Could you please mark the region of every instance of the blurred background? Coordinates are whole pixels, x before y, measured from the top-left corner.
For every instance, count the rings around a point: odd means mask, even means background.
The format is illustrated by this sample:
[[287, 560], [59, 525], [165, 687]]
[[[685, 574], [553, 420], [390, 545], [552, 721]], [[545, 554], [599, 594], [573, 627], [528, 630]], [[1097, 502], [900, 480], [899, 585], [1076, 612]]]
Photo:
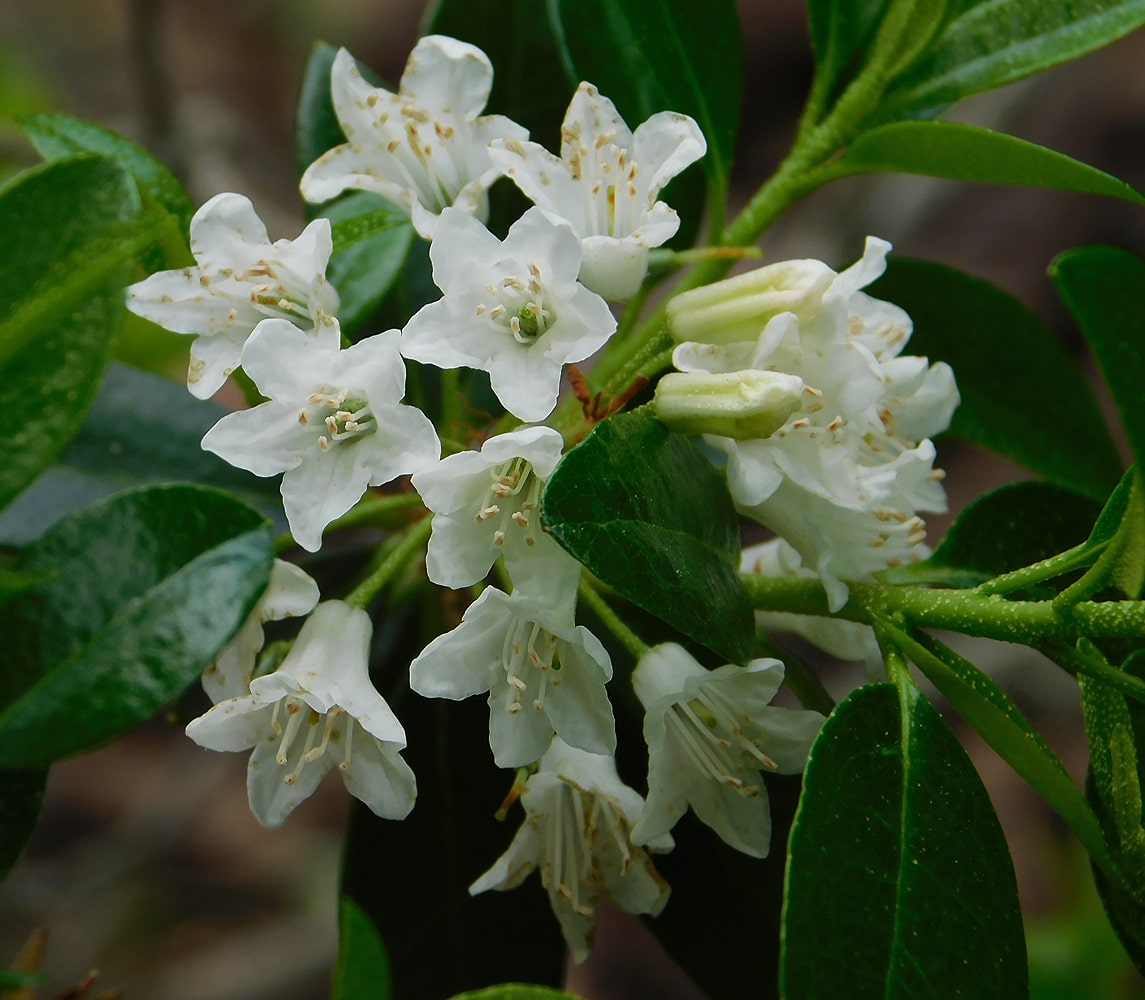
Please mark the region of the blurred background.
[[[7, 961], [35, 928], [49, 928], [44, 997], [56, 996], [95, 967], [101, 984], [142, 1000], [301, 1000], [325, 996], [336, 947], [336, 884], [344, 795], [330, 782], [277, 832], [261, 831], [245, 807], [244, 758], [202, 752], [166, 721], [156, 720], [121, 743], [52, 769], [40, 831], [0, 892], [0, 958]], [[346, 46], [395, 86], [424, 12], [422, 0], [5, 0], [0, 6], [0, 179], [36, 161], [12, 118], [33, 111], [61, 111], [98, 121], [140, 141], [176, 170], [198, 204], [222, 190], [249, 195], [274, 238], [295, 235], [302, 224], [292, 137], [294, 107], [306, 56], [316, 38]], [[846, 179], [814, 194], [788, 214], [763, 241], [765, 258], [817, 257], [842, 267], [860, 255], [867, 232], [892, 240], [896, 253], [942, 261], [1003, 286], [1048, 319], [1076, 353], [1080, 346], [1044, 272], [1050, 258], [1068, 247], [1103, 241], [1145, 252], [1145, 215], [1124, 203], [1056, 192], [974, 186], [919, 177]], [[994, 798], [1012, 846], [1029, 929], [1035, 997], [1145, 996], [1090, 890], [1085, 861], [1059, 821], [972, 735], [966, 742]], [[957, 106], [952, 117], [997, 128], [1062, 151], [1145, 189], [1145, 33], [1140, 32], [1084, 60]], [[737, 158], [735, 200], [743, 202], [785, 154], [811, 73], [803, 0], [740, 0], [747, 48], [745, 116]], [[1085, 751], [1074, 682], [1027, 652], [987, 643], [970, 655], [1002, 680], [1080, 779], [1085, 773]], [[953, 511], [991, 485], [1022, 476], [997, 458], [948, 445], [943, 455]], [[613, 949], [602, 947], [592, 966], [579, 972], [578, 987], [603, 998], [663, 995], [634, 985]], [[843, 691], [861, 680], [849, 669], [836, 678]]]

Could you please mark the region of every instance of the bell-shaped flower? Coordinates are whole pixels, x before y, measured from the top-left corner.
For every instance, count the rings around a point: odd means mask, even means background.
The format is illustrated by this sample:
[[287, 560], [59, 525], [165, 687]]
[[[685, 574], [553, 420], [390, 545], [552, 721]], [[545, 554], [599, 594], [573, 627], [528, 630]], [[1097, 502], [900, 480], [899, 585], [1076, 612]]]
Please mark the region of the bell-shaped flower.
[[411, 811], [417, 794], [414, 774], [398, 752], [406, 746], [405, 730], [368, 678], [368, 657], [372, 626], [367, 613], [338, 600], [320, 604], [305, 622], [293, 647], [277, 671], [251, 680], [249, 695], [222, 701], [186, 727], [188, 736], [203, 747], [218, 751], [241, 751], [253, 748], [248, 767], [247, 785], [251, 810], [264, 827], [277, 827], [298, 804], [312, 794], [327, 773], [337, 767], [348, 791], [385, 819], [402, 819]]
[[632, 832], [632, 843], [647, 844], [668, 833], [689, 807], [730, 846], [754, 857], [765, 857], [769, 850], [771, 823], [768, 799], [761, 772], [800, 773], [824, 718], [817, 712], [784, 709], [770, 705], [783, 679], [783, 666], [777, 659], [754, 659], [746, 668], [731, 664], [709, 672], [679, 645], [668, 643], [650, 649], [640, 660], [633, 674], [633, 685], [645, 709], [644, 735], [649, 748], [648, 798], [639, 822]]
[[243, 352], [243, 366], [267, 401], [253, 408], [225, 415], [203, 438], [202, 447], [238, 467], [263, 477], [284, 473], [281, 490], [289, 527], [299, 545], [311, 552], [320, 548], [322, 531], [329, 522], [349, 510], [368, 488], [433, 466], [441, 449], [433, 425], [419, 409], [401, 404], [405, 383], [405, 370], [398, 349], [398, 331], [392, 330], [368, 338], [345, 350], [319, 342], [283, 320], [265, 320], [251, 336]]
[[[527, 816], [505, 854], [469, 888], [472, 895], [491, 889], [505, 890], [517, 887], [532, 871], [537, 869], [569, 948], [578, 963], [590, 954], [597, 900], [607, 898], [627, 912], [657, 915], [668, 901], [669, 888], [644, 849], [633, 844], [629, 836], [644, 803], [637, 792], [620, 781], [612, 757], [574, 749], [555, 737], [537, 772], [529, 776], [520, 799]], [[667, 834], [646, 844], [649, 851], [666, 852], [675, 845]]]
[[419, 235], [432, 240], [440, 211], [449, 205], [484, 220], [488, 212], [487, 189], [500, 173], [489, 158], [488, 143], [495, 138], [526, 139], [529, 131], [501, 115], [481, 115], [492, 86], [493, 68], [486, 54], [474, 46], [446, 36], [434, 35], [422, 38], [410, 54], [397, 94], [364, 81], [353, 57], [344, 48], [338, 52], [331, 68], [331, 98], [337, 118], [348, 141], [322, 154], [304, 173], [299, 186], [303, 196], [309, 202], [323, 202], [349, 189], [371, 190], [406, 211]]
[[583, 360], [605, 344], [617, 327], [607, 303], [576, 280], [581, 258], [580, 242], [568, 224], [532, 207], [511, 227], [503, 243], [472, 217], [453, 209], [444, 210], [430, 252], [434, 280], [444, 297], [423, 307], [402, 330], [401, 351], [406, 357], [443, 368], [468, 367], [488, 371], [493, 392], [509, 411], [524, 421], [540, 421], [549, 415], [556, 404], [564, 364]]
[[202, 675], [203, 688], [213, 703], [247, 694], [258, 654], [264, 645], [264, 623], [310, 614], [319, 600], [320, 593], [316, 582], [299, 567], [283, 560], [274, 559], [267, 586], [239, 631]]
[[674, 177], [705, 154], [708, 147], [695, 120], [673, 112], [659, 112], [631, 132], [612, 103], [589, 84], [582, 82], [573, 96], [563, 123], [560, 159], [536, 143], [506, 138], [493, 142], [489, 150], [494, 162], [536, 205], [568, 220], [584, 245], [580, 277], [583, 284], [612, 302], [629, 298], [639, 289], [647, 270], [650, 248], [661, 246], [677, 232], [680, 219], [674, 210], [657, 198], [662, 188]]
[[613, 753], [616, 745], [614, 714], [604, 685], [612, 676], [611, 659], [601, 643], [586, 627], [574, 625], [572, 599], [562, 605], [550, 604], [516, 592], [511, 596], [491, 586], [467, 609], [458, 627], [434, 639], [410, 665], [410, 687], [423, 696], [459, 700], [487, 691], [490, 710], [490, 743], [497, 766], [509, 768], [532, 764], [543, 755], [554, 733], [570, 745], [595, 753]]
[[190, 350], [188, 388], [198, 399], [212, 396], [240, 364], [242, 348], [255, 326], [268, 317], [287, 319], [325, 341], [338, 343], [337, 313], [339, 296], [324, 278], [332, 247], [329, 219], [315, 219], [294, 241], [283, 239], [270, 243], [265, 227], [246, 197], [225, 192], [210, 199], [195, 213], [190, 225], [190, 246], [196, 265], [157, 273], [127, 288], [127, 306], [131, 311], [171, 331], [196, 336]]
[[434, 515], [426, 559], [427, 574], [432, 582], [457, 589], [482, 581], [498, 557], [503, 556], [514, 585], [535, 595], [549, 587], [566, 594], [579, 578], [579, 565], [541, 527], [538, 510], [542, 486], [560, 459], [563, 448], [562, 435], [550, 428], [536, 425], [489, 438], [478, 452], [468, 450], [447, 457], [434, 467], [413, 477], [412, 484]]

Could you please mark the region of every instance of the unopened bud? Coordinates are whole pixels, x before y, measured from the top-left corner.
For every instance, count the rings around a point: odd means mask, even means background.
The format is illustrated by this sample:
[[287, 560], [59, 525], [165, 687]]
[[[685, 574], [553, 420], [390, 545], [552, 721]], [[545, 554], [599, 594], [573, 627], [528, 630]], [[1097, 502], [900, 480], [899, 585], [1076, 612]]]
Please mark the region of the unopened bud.
[[667, 307], [670, 334], [678, 342], [696, 342], [721, 345], [756, 340], [769, 320], [780, 313], [791, 312], [802, 318], [818, 310], [824, 294], [836, 277], [836, 273], [821, 261], [808, 259], [777, 262], [731, 278], [681, 293], [670, 300]]
[[777, 430], [802, 406], [804, 382], [796, 376], [770, 371], [749, 370], [738, 372], [713, 374], [704, 372], [668, 373], [657, 384], [654, 403], [658, 419], [673, 430], [696, 434], [714, 434], [743, 440], [768, 437]]

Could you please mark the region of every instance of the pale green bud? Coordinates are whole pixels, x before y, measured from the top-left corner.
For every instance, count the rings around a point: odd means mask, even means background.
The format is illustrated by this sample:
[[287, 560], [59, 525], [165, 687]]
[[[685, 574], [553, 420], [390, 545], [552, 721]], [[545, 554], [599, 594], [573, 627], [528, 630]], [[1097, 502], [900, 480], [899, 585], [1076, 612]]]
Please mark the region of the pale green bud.
[[822, 262], [808, 259], [777, 262], [731, 278], [681, 293], [670, 300], [667, 307], [669, 330], [676, 342], [696, 342], [721, 345], [756, 340], [769, 320], [781, 312], [792, 312], [803, 318], [818, 310], [824, 294], [836, 277], [835, 272]]
[[657, 418], [672, 430], [696, 434], [714, 434], [743, 440], [768, 437], [782, 426], [801, 406], [804, 384], [800, 377], [771, 371], [749, 370], [737, 372], [712, 374], [704, 372], [668, 373], [657, 384], [654, 402]]

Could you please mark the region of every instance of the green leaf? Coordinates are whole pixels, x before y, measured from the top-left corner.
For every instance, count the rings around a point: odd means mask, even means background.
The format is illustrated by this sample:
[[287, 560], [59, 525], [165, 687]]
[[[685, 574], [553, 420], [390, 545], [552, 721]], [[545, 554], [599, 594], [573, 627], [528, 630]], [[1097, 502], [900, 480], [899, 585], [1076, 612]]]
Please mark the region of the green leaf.
[[952, 419], [950, 434], [999, 453], [1049, 480], [1102, 502], [1119, 480], [1123, 466], [1089, 387], [1053, 332], [1034, 314], [1004, 290], [943, 265], [897, 259], [890, 261], [886, 275], [868, 290], [903, 307], [913, 318], [915, 329], [909, 345], [911, 352], [948, 362], [955, 371], [962, 400]]
[[903, 568], [904, 573], [895, 580], [921, 576], [932, 579], [935, 567], [952, 571], [941, 581], [953, 586], [974, 586], [991, 577], [1035, 563], [1072, 548], [1085, 542], [1102, 507], [1089, 498], [1047, 482], [1028, 481], [1004, 485], [978, 497], [967, 506], [951, 526], [928, 560]]
[[414, 240], [415, 232], [405, 216], [397, 212], [381, 196], [368, 192], [353, 192], [323, 206], [318, 213], [333, 221], [332, 231], [337, 240], [327, 271], [328, 282], [338, 291], [340, 300], [338, 314], [343, 332], [349, 333], [359, 329], [377, 308], [399, 277]]
[[557, 541], [593, 573], [627, 599], [734, 662], [750, 659], [754, 634], [752, 605], [738, 574], [739, 544], [738, 521], [725, 483], [692, 438], [670, 433], [644, 411], [614, 416], [598, 425], [582, 442], [565, 455], [546, 484], [541, 503], [541, 520]]
[[444, 34], [476, 45], [488, 55], [494, 67], [494, 78], [487, 111], [506, 115], [529, 130], [532, 139], [554, 149], [559, 147], [561, 122], [577, 81], [566, 78], [545, 0], [435, 0], [424, 17], [422, 34]]
[[1078, 324], [1099, 364], [1119, 412], [1134, 455], [1140, 461], [1145, 458], [1145, 398], [1140, 389], [1145, 382], [1145, 315], [1140, 306], [1140, 290], [1145, 279], [1145, 261], [1129, 251], [1111, 246], [1094, 246], [1067, 251], [1054, 259], [1048, 270], [1063, 300]]
[[932, 111], [973, 93], [991, 89], [1076, 58], [1117, 39], [1145, 23], [1144, 0], [1077, 0], [1067, 3], [1056, 0], [960, 0], [952, 5], [950, 18], [924, 54], [895, 79], [886, 92], [878, 114], [882, 119], [903, 117]]
[[133, 180], [111, 160], [83, 156], [46, 164], [24, 173], [0, 191], [0, 325], [0, 507], [4, 506], [59, 455], [82, 421], [111, 352], [114, 334], [124, 314], [123, 293], [128, 265], [156, 233], [158, 223], [137, 218], [140, 200]]
[[529, 984], [509, 983], [454, 995], [450, 1000], [577, 1000], [576, 996], [554, 988]]
[[383, 941], [367, 914], [350, 897], [342, 896], [339, 907], [339, 944], [337, 962], [334, 970], [331, 1000], [388, 1000], [392, 997], [388, 957]]
[[907, 998], [920, 996], [1019, 997], [1028, 993], [1024, 942], [1014, 874], [1005, 839], [984, 786], [958, 741], [935, 710], [912, 685], [902, 696], [889, 684], [860, 688], [836, 708], [813, 747], [804, 776], [804, 790], [789, 845], [780, 992], [789, 997]]
[[830, 167], [836, 175], [882, 172], [919, 174], [968, 181], [1041, 187], [1121, 198], [1145, 205], [1145, 195], [1117, 178], [1060, 153], [1000, 132], [956, 122], [915, 120], [885, 124], [860, 134]]
[[124, 493], [68, 516], [28, 550], [20, 569], [55, 574], [31, 598], [21, 602], [21, 617], [38, 631], [38, 647], [30, 652], [43, 666], [43, 675], [0, 713], [0, 767], [20, 767], [49, 762], [107, 742], [145, 719], [193, 682], [242, 624], [267, 583], [272, 557], [270, 525], [258, 513], [220, 491], [185, 485], [148, 487]]
[[[112, 362], [99, 393], [78, 432], [60, 459], [0, 514], [0, 544], [24, 548], [64, 515], [129, 487], [173, 481], [191, 482], [223, 488], [275, 521], [280, 531], [286, 528], [277, 481], [255, 477], [202, 450], [199, 443], [204, 433], [228, 411], [217, 403], [194, 399], [183, 386], [168, 379]], [[140, 420], [145, 414], [147, 428], [141, 433]]]
[[984, 739], [986, 743], [1062, 817], [1098, 863], [1111, 870], [1114, 865], [1097, 819], [1061, 761], [1012, 701], [990, 677], [949, 648], [930, 638], [912, 636], [888, 620], [878, 619], [879, 625], [886, 633]]
[[695, 118], [708, 142], [708, 151], [701, 164], [718, 189], [725, 190], [739, 124], [743, 70], [743, 44], [734, 0], [710, 0], [704, 3], [674, 3], [669, 0], [553, 0], [558, 26], [557, 36], [571, 84], [588, 79], [613, 102], [632, 129], [658, 111], [675, 111]]
[[62, 114], [37, 114], [21, 117], [19, 123], [38, 152], [47, 160], [55, 160], [79, 153], [93, 153], [113, 160], [132, 175], [146, 194], [173, 217], [181, 234], [187, 234], [194, 207], [182, 184], [169, 169], [139, 145], [111, 130], [97, 124]]

